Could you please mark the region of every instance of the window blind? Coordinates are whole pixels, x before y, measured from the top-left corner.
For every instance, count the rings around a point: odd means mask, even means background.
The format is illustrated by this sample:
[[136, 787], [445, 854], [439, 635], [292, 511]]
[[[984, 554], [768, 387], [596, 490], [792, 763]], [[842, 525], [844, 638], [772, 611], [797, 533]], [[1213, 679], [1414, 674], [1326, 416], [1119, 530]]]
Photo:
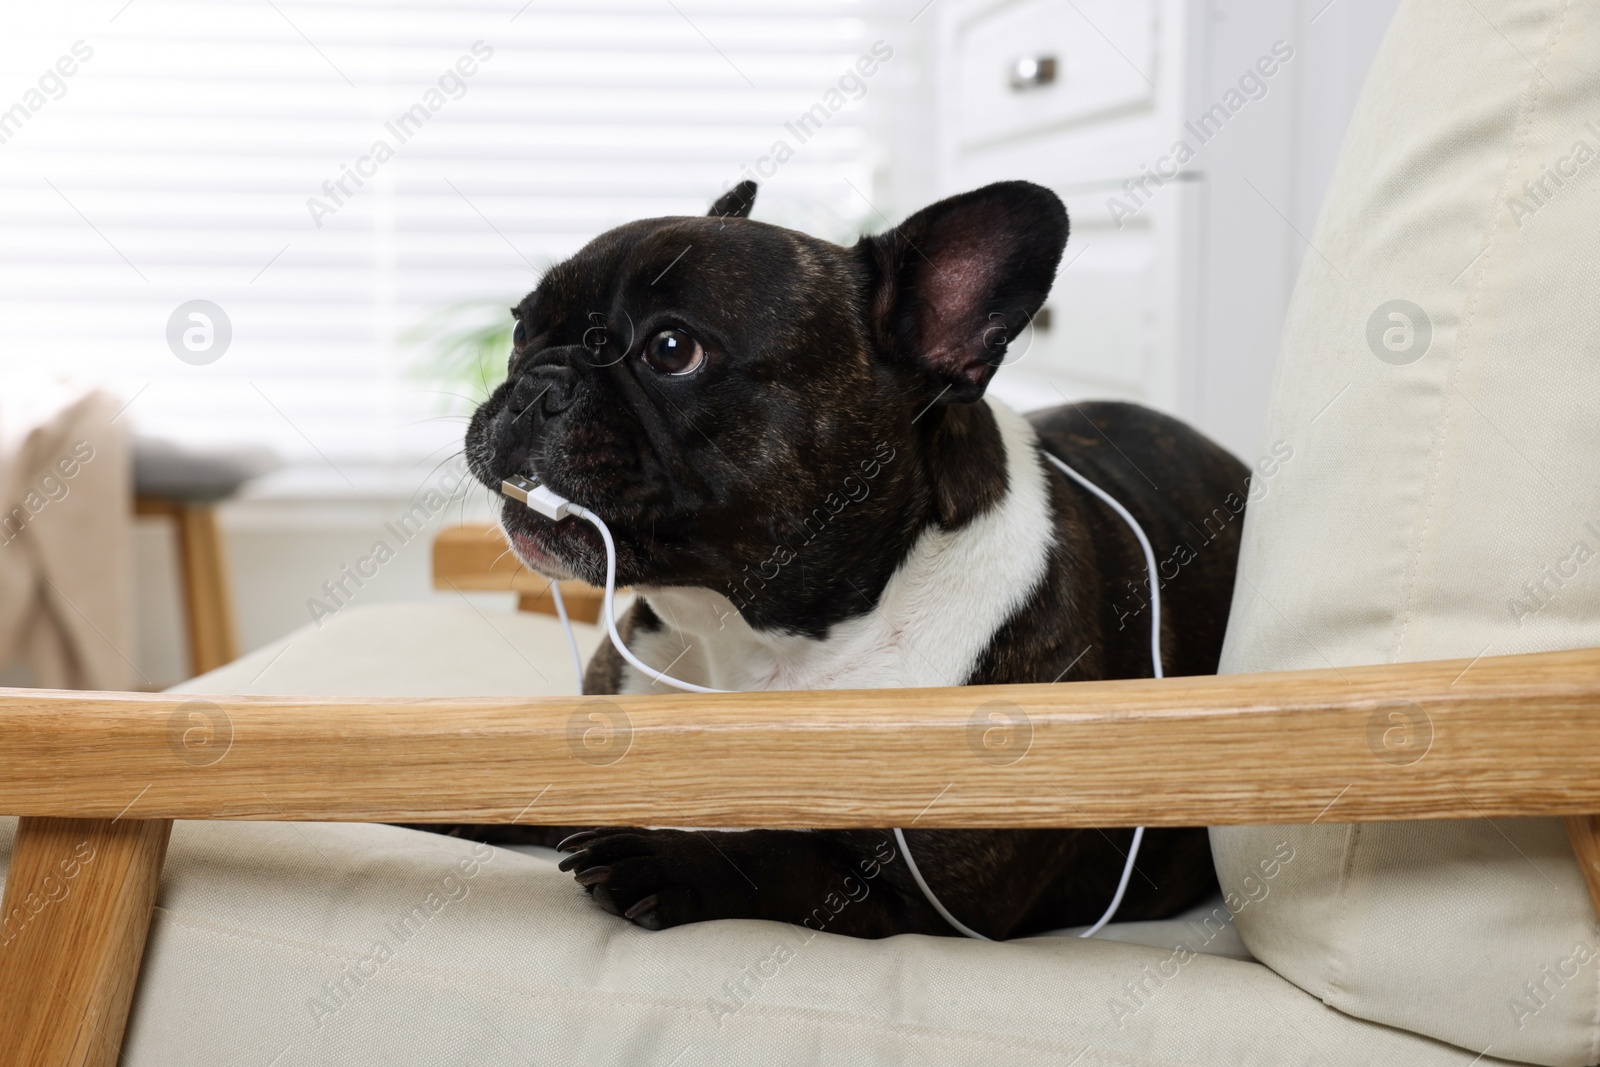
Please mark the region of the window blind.
[[[6, 5], [0, 46], [0, 373], [47, 370], [114, 386], [140, 430], [199, 443], [264, 442], [295, 462], [342, 466], [420, 461], [456, 443], [472, 383], [435, 380], [416, 329], [498, 321], [547, 266], [613, 225], [644, 216], [703, 213], [713, 197], [760, 165], [757, 217], [843, 240], [878, 222], [870, 200], [884, 161], [874, 123], [874, 94], [894, 60], [840, 82], [872, 48], [872, 14], [862, 0], [618, 0], [512, 3], [115, 0], [96, 5]], [[793, 154], [773, 163], [780, 140]]]

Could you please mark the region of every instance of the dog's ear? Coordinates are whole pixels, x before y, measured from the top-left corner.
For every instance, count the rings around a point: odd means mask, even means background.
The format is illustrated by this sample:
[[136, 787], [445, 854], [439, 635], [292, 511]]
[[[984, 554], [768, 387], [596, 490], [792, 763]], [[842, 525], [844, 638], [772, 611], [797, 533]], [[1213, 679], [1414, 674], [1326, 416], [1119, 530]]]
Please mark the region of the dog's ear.
[[1007, 346], [1026, 326], [1048, 295], [1069, 234], [1066, 208], [1054, 193], [1032, 182], [1012, 181], [997, 183], [934, 203], [883, 235], [864, 238], [857, 248], [866, 254], [874, 277], [869, 314], [882, 352], [923, 370], [943, 402], [970, 402], [979, 399], [1004, 358]]
[[753, 181], [744, 180], [726, 192], [714, 202], [708, 213], [710, 217], [733, 218], [747, 218], [753, 206], [758, 184]]

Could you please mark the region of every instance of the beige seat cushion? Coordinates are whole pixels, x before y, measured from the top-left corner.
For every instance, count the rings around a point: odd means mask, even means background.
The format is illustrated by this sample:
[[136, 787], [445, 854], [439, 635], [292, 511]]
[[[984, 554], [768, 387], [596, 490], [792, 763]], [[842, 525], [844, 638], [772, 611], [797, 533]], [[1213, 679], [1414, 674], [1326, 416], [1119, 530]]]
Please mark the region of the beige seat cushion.
[[[466, 602], [383, 603], [349, 608], [317, 624], [310, 624], [217, 670], [175, 686], [171, 691], [272, 695], [524, 696], [573, 694], [578, 689], [567, 641], [556, 619], [543, 614], [486, 610]], [[574, 625], [580, 653], [586, 662], [604, 635], [597, 626]]]
[[[1600, 273], [1600, 7], [1557, 0], [1420, 0], [1403, 5], [1379, 55], [1352, 124], [1291, 305], [1264, 451], [1278, 457], [1252, 496], [1223, 670], [1266, 671], [1600, 646]], [[1547, 819], [1341, 826], [1333, 795], [1316, 827], [1214, 830], [1213, 843], [1224, 888], [1239, 890], [1256, 861], [1287, 837], [1298, 853], [1264, 902], [1239, 914], [1238, 928], [1254, 956], [1337, 1009], [1496, 1055], [1548, 1064], [1594, 1064], [1600, 1053], [1600, 932], [1560, 823]], [[1431, 730], [1425, 708], [1371, 731], [1374, 758], [1397, 767], [1426, 756]], [[1467, 777], [1454, 784], [1470, 802], [1475, 785]]]
[[[1257, 963], [1111, 942], [1046, 937], [1002, 945], [916, 935], [866, 942], [764, 921], [722, 921], [650, 933], [598, 911], [570, 878], [542, 859], [393, 827], [325, 824], [177, 823], [120, 1063], [125, 1066], [393, 1067], [398, 1064], [771, 1065], [910, 1064], [1253, 1067], [1363, 1063], [1419, 1067], [1463, 1067], [1456, 1048], [1336, 1013]], [[0, 818], [0, 871], [9, 857], [14, 820]]]
[[[931, 1064], [1247, 1067], [1251, 1065], [1377, 1063], [1402, 1067], [1461, 1067], [1459, 1049], [1340, 1014], [1242, 954], [1235, 935], [1215, 914], [1196, 913], [1179, 922], [1114, 925], [1105, 940], [1043, 937], [1004, 945], [910, 935], [871, 943], [768, 922], [722, 921], [651, 934], [602, 912], [546, 858], [385, 826], [323, 824], [179, 822], [174, 832], [121, 1062], [127, 1067], [229, 1064], [385, 1067], [401, 1064]], [[516, 692], [532, 664], [553, 679], [565, 656], [545, 619], [478, 615], [462, 604], [353, 609], [252, 659], [186, 684], [188, 692], [443, 694], [455, 691]], [[9, 857], [14, 820], [0, 819], [0, 871]]]

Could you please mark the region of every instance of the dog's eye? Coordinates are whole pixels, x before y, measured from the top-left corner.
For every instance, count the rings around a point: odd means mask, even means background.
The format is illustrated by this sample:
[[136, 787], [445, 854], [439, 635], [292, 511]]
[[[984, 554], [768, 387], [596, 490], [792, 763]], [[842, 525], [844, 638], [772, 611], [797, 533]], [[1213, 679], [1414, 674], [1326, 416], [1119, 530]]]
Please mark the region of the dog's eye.
[[704, 351], [700, 343], [687, 333], [679, 329], [669, 328], [657, 332], [647, 343], [643, 351], [643, 359], [653, 369], [661, 373], [672, 375], [686, 375], [698, 369], [704, 361]]
[[527, 337], [525, 325], [523, 321], [519, 319], [515, 322], [513, 333], [513, 343], [515, 348], [519, 351], [524, 348], [527, 342]]

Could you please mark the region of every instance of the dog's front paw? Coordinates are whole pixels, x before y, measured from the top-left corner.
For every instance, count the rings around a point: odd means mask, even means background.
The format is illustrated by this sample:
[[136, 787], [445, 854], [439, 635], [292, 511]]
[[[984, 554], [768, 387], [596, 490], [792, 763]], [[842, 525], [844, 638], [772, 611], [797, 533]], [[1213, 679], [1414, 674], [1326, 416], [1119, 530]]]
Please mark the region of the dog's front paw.
[[741, 886], [749, 888], [730, 860], [704, 834], [694, 831], [605, 828], [573, 835], [560, 843], [559, 850], [573, 852], [559, 864], [562, 871], [571, 871], [603, 909], [654, 931], [707, 919], [739, 916], [745, 911]]

